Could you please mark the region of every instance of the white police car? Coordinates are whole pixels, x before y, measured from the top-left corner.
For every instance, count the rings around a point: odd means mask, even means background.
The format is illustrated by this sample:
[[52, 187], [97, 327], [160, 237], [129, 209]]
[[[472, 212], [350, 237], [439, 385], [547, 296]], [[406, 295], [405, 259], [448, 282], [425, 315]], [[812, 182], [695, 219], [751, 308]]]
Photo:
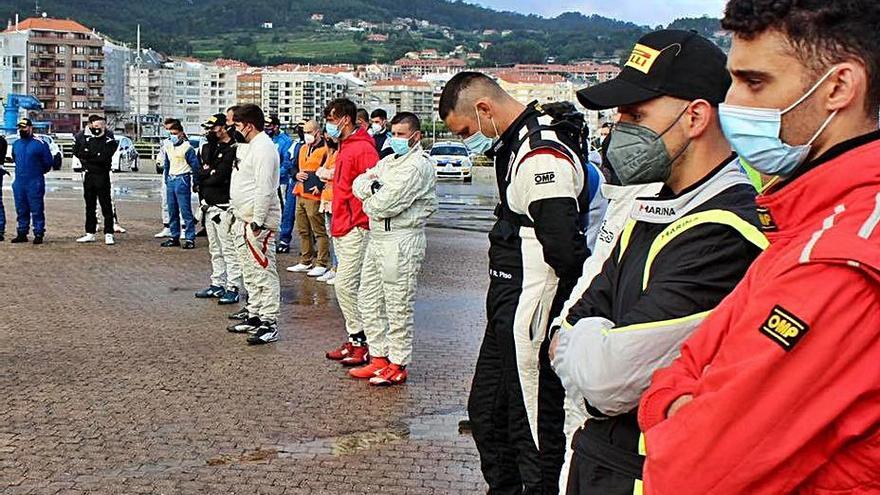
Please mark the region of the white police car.
[[434, 143], [429, 153], [429, 155], [434, 164], [437, 179], [460, 179], [467, 183], [472, 182], [472, 158], [466, 146], [462, 142], [444, 141]]

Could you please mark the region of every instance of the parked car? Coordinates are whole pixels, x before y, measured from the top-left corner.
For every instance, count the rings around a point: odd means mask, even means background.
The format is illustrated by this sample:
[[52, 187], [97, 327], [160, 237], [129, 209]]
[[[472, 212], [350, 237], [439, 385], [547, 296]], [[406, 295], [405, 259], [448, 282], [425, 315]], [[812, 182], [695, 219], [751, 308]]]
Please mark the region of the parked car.
[[[189, 136], [190, 145], [198, 152], [200, 157], [202, 147], [207, 143], [207, 139], [203, 136]], [[156, 161], [155, 165], [157, 174], [162, 174], [164, 169], [164, 163]], [[165, 140], [163, 137], [159, 142], [159, 146], [161, 147]]]
[[434, 163], [436, 175], [438, 179], [460, 179], [467, 183], [472, 182], [472, 173], [473, 159], [468, 149], [463, 143], [450, 141], [436, 142], [430, 150], [429, 155]]
[[[53, 158], [53, 170], [60, 170], [62, 165], [63, 159], [61, 147], [51, 136], [43, 134], [36, 134], [35, 136], [39, 139], [47, 143]], [[8, 144], [7, 153], [5, 159], [5, 163], [12, 163], [12, 144], [19, 139], [19, 134], [10, 134], [5, 136], [5, 138]]]
[[[136, 172], [139, 168], [139, 156], [131, 139], [125, 136], [119, 136], [115, 138], [120, 143], [112, 158], [111, 165], [112, 172]], [[75, 172], [82, 172], [82, 167], [80, 160], [76, 156], [72, 156], [72, 170]]]

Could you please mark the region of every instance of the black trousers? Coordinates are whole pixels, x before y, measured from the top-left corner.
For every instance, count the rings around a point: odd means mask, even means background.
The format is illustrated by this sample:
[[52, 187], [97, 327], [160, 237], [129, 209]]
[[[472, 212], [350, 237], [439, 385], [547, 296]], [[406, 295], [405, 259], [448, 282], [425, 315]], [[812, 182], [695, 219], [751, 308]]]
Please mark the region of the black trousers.
[[566, 445], [563, 431], [564, 413], [563, 409], [564, 389], [550, 366], [546, 333], [550, 319], [559, 312], [572, 287], [570, 283], [549, 284], [546, 274], [534, 275], [541, 270], [523, 270], [523, 262], [534, 264], [533, 259], [543, 261], [541, 246], [536, 240], [522, 241], [513, 229], [499, 221], [490, 234], [490, 284], [487, 296], [487, 311], [488, 323], [478, 359], [468, 403], [468, 412], [474, 439], [481, 458], [481, 468], [491, 494], [557, 494]]
[[85, 204], [85, 229], [86, 233], [96, 233], [97, 225], [97, 203], [100, 203], [104, 224], [104, 234], [114, 234], [114, 215], [111, 194], [111, 188], [109, 172], [105, 173], [95, 172], [86, 172], [83, 184]]
[[637, 480], [641, 480], [645, 456], [640, 455], [638, 448], [640, 433], [635, 412], [628, 414], [607, 419], [592, 419], [576, 433], [572, 441], [573, 454], [571, 466], [568, 477], [567, 495], [630, 495], [642, 493], [636, 489]]

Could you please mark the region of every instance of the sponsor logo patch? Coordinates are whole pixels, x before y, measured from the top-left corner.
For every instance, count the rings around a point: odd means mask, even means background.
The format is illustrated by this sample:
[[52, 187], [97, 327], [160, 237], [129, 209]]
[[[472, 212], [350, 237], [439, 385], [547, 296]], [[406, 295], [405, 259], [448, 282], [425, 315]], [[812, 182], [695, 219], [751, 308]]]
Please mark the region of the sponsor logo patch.
[[640, 44], [636, 44], [625, 66], [633, 68], [645, 74], [649, 73], [652, 66], [661, 52], [650, 47]]
[[773, 232], [778, 230], [778, 226], [776, 225], [768, 208], [764, 207], [757, 207], [757, 213], [758, 217], [761, 228], [762, 231], [769, 232]]
[[535, 184], [538, 185], [554, 183], [555, 181], [555, 172], [547, 172], [535, 174]]
[[760, 331], [787, 351], [791, 350], [803, 337], [809, 331], [809, 326], [804, 322], [793, 315], [792, 313], [777, 305], [772, 310], [769, 316], [760, 327]]

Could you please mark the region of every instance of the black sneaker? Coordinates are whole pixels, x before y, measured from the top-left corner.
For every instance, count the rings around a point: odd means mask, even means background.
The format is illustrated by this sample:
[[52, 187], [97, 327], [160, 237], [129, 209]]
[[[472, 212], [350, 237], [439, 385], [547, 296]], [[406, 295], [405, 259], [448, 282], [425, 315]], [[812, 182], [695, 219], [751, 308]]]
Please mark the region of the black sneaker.
[[249, 318], [249, 314], [247, 308], [243, 307], [238, 311], [229, 315], [228, 314], [228, 319], [233, 320], [246, 320]]
[[5, 238], [3, 233], [0, 233], [0, 242], [2, 242], [6, 239]]
[[194, 249], [195, 245], [194, 241], [190, 240], [186, 240], [183, 244], [182, 249], [187, 249], [185, 250]]
[[198, 237], [207, 237], [207, 232], [205, 228], [204, 227], [198, 231], [195, 236]]
[[39, 245], [44, 243], [44, 236], [42, 235], [35, 235], [35, 236], [32, 242], [33, 242], [34, 245]]
[[249, 336], [247, 340], [247, 345], [261, 345], [271, 343], [278, 340], [278, 331], [276, 322], [262, 322], [261, 324], [254, 334]]
[[283, 243], [279, 243], [276, 248], [276, 253], [283, 254], [290, 253], [290, 246], [287, 244]]
[[220, 297], [219, 296], [218, 304], [221, 305], [238, 304], [240, 297], [237, 288], [232, 288], [230, 289], [226, 289]]
[[175, 238], [170, 238], [160, 244], [161, 247], [179, 247], [181, 244], [179, 239]]
[[248, 333], [252, 331], [255, 331], [261, 326], [262, 322], [258, 317], [250, 317], [246, 320], [238, 323], [235, 323], [227, 327], [227, 330], [232, 333]]
[[225, 293], [225, 288], [218, 286], [212, 285], [207, 288], [199, 291], [195, 293], [195, 298], [203, 299], [216, 298], [222, 298]]
[[9, 242], [14, 243], [23, 243], [28, 242], [28, 238], [26, 234], [19, 234]]

